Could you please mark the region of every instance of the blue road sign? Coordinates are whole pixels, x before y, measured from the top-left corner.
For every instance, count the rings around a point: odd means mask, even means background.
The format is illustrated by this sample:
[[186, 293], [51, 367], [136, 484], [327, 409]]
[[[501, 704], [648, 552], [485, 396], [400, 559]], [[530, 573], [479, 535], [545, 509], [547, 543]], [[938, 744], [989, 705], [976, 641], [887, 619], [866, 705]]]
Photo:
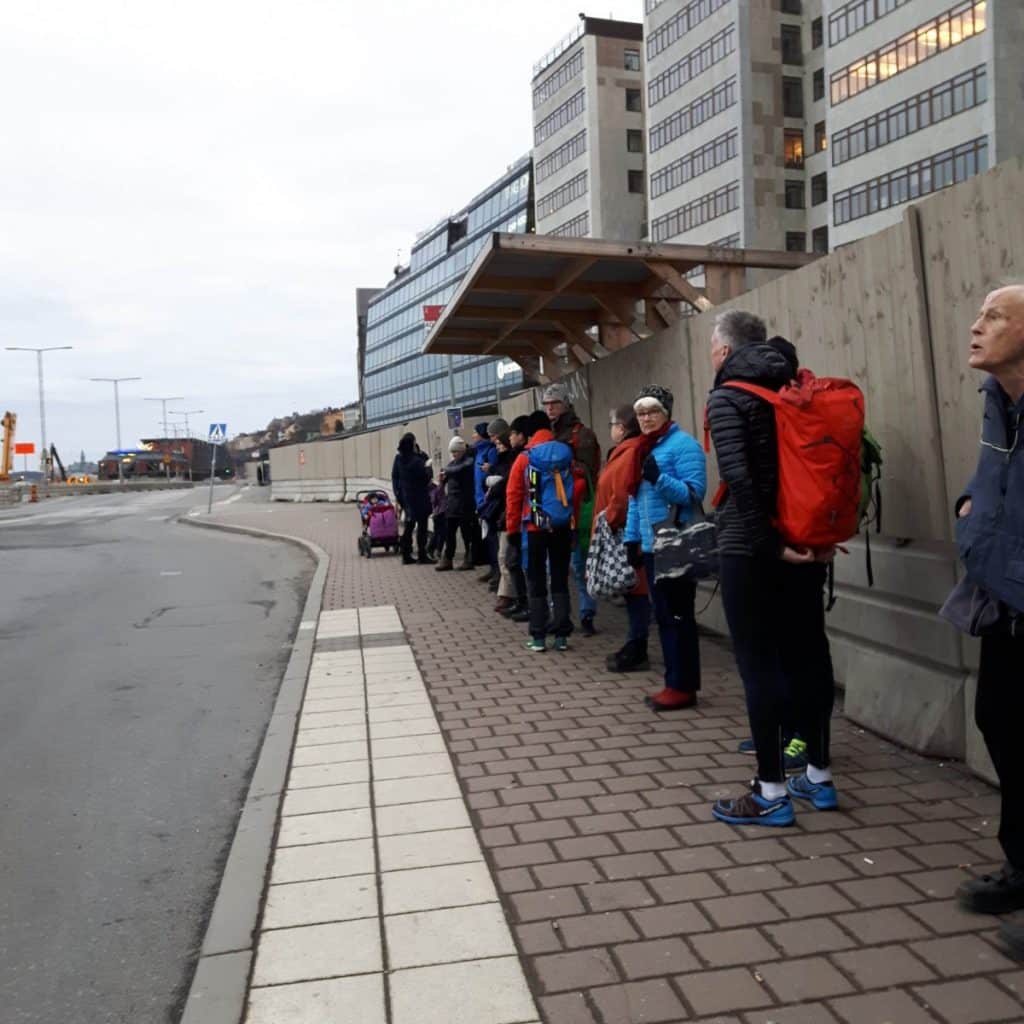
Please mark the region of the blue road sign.
[[211, 423], [209, 427], [208, 442], [215, 445], [225, 444], [227, 438], [226, 423]]

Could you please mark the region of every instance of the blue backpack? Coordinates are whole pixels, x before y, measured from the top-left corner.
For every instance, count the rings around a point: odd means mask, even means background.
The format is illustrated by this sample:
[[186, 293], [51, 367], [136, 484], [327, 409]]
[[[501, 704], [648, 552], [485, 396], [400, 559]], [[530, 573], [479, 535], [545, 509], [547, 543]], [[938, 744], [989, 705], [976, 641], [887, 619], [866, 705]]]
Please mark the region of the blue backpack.
[[540, 444], [529, 450], [526, 473], [530, 512], [529, 521], [539, 529], [548, 530], [572, 526], [574, 512], [572, 464], [573, 452], [569, 445], [555, 440]]

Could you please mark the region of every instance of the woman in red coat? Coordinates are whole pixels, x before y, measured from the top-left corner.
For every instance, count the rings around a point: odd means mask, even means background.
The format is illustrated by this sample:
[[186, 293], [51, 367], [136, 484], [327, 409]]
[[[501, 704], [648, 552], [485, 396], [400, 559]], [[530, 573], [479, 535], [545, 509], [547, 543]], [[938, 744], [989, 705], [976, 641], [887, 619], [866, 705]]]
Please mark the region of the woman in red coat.
[[[622, 531], [626, 525], [629, 497], [635, 495], [641, 478], [641, 467], [653, 444], [653, 439], [642, 434], [632, 405], [624, 404], [611, 411], [609, 425], [612, 444], [606, 463], [599, 476], [595, 494], [594, 519], [603, 510], [607, 523], [616, 531]], [[625, 672], [642, 670], [648, 667], [647, 647], [651, 612], [649, 593], [644, 570], [639, 568], [637, 588], [624, 595], [629, 621], [629, 628], [626, 643], [621, 649], [608, 656], [606, 663], [609, 670]]]

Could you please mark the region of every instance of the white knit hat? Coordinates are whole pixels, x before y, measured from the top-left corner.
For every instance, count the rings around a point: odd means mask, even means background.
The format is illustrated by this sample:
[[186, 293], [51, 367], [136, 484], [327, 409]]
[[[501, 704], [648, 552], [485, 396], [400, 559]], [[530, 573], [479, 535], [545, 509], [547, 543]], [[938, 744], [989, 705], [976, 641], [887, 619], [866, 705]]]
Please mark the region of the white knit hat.
[[457, 451], [464, 450], [467, 448], [467, 443], [461, 436], [455, 435], [449, 442], [448, 449], [451, 454]]

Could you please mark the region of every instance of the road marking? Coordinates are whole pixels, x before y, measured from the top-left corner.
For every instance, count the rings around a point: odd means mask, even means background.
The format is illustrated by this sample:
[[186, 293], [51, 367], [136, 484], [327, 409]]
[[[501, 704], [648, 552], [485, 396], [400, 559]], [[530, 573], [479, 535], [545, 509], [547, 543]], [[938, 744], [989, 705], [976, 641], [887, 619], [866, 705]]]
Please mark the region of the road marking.
[[182, 571], [161, 571], [160, 574], [161, 577], [167, 577], [180, 576], [183, 574]]
[[300, 623], [299, 628], [300, 631], [305, 630], [310, 630], [316, 628], [317, 622], [315, 621], [304, 621]]

